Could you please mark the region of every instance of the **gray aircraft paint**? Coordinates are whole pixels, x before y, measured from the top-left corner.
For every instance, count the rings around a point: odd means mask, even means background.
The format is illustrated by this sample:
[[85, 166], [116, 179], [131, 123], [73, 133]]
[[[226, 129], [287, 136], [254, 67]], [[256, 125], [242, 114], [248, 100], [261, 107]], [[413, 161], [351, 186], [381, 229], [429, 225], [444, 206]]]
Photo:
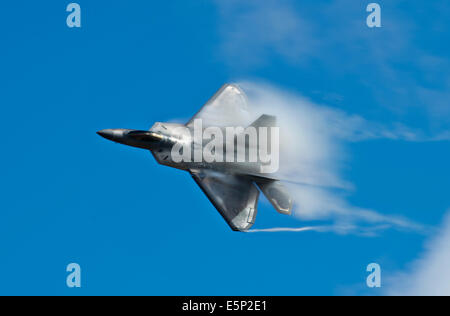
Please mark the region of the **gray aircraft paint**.
[[[236, 231], [246, 231], [254, 224], [257, 212], [257, 207], [259, 195], [258, 186], [268, 199], [275, 209], [282, 214], [291, 214], [292, 206], [292, 199], [283, 184], [270, 173], [266, 172], [267, 158], [243, 161], [236, 159], [208, 162], [195, 156], [209, 144], [202, 139], [200, 145], [195, 134], [195, 120], [201, 118], [207, 118], [209, 125], [201, 129], [202, 133], [213, 125], [228, 135], [225, 129], [232, 126], [233, 122], [228, 122], [220, 119], [230, 117], [230, 113], [239, 119], [247, 105], [247, 99], [244, 93], [237, 85], [225, 84], [214, 95], [187, 124], [165, 123], [156, 122], [149, 131], [143, 131], [127, 129], [105, 129], [97, 132], [100, 136], [118, 143], [149, 150], [160, 164], [183, 170], [188, 171], [199, 186], [232, 229]], [[234, 158], [238, 157], [238, 152], [249, 152], [250, 141], [238, 144], [237, 135], [223, 142], [223, 151], [225, 155], [230, 155], [226, 150], [227, 142], [233, 142], [234, 146], [231, 154]], [[268, 115], [263, 115], [250, 125], [257, 129], [261, 127], [276, 128], [276, 118]], [[188, 146], [191, 150], [189, 159], [182, 160], [172, 159], [172, 150], [177, 144], [180, 148]], [[186, 130], [190, 131], [190, 136], [186, 138]]]

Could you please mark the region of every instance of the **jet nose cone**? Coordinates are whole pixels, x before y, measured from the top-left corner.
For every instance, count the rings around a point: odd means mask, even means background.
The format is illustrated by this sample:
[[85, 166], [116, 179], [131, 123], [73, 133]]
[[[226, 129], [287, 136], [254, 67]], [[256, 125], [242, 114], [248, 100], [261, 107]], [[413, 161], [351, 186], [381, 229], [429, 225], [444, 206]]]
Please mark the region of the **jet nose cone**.
[[106, 139], [110, 140], [114, 140], [115, 136], [114, 130], [112, 129], [104, 129], [99, 131], [96, 133]]

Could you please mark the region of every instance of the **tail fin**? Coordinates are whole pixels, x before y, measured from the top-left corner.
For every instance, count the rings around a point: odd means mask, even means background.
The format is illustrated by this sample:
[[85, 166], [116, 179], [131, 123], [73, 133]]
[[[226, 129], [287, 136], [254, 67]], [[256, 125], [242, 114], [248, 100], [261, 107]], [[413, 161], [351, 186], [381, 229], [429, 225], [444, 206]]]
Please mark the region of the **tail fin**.
[[276, 127], [276, 116], [266, 115], [268, 114], [263, 114], [255, 121], [251, 124], [249, 125], [256, 128], [259, 127]]
[[256, 149], [258, 153], [260, 165], [260, 173], [262, 174], [273, 173], [277, 171], [279, 167], [279, 130], [277, 125], [277, 121], [276, 117], [271, 115], [263, 114], [255, 121], [248, 126], [256, 130], [257, 143], [258, 145]]

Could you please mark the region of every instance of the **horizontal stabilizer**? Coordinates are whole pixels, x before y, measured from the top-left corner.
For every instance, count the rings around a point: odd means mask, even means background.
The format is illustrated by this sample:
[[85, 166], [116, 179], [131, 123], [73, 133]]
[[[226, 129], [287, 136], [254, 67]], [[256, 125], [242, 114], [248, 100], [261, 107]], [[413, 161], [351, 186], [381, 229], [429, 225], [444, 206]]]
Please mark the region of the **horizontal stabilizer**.
[[263, 193], [276, 210], [280, 213], [290, 215], [292, 210], [292, 199], [289, 193], [283, 184], [279, 181], [260, 181], [262, 182], [257, 182], [257, 184]]

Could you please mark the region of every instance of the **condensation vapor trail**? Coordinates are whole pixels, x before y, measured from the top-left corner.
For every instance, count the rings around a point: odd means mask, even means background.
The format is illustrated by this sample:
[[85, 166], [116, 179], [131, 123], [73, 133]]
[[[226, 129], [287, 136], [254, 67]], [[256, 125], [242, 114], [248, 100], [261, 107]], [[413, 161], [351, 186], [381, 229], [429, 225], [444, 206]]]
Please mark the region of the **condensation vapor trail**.
[[262, 229], [252, 229], [245, 232], [251, 233], [260, 232], [294, 232], [313, 231], [325, 231], [327, 227], [321, 226], [307, 226], [305, 227], [292, 228], [288, 227], [278, 227]]

